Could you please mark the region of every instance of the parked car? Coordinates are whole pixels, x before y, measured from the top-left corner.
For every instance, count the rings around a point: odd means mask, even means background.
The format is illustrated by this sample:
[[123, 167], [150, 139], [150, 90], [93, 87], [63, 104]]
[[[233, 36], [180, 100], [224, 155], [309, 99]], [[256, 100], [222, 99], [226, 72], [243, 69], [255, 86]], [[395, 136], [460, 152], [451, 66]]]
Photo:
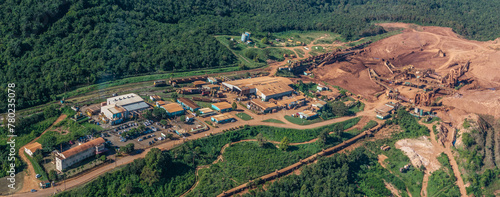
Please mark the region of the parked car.
[[31, 192], [37, 192], [37, 190], [36, 189], [32, 189]]
[[36, 174], [36, 178], [39, 178], [43, 176], [39, 174]]
[[138, 139], [139, 142], [144, 140], [141, 138]]

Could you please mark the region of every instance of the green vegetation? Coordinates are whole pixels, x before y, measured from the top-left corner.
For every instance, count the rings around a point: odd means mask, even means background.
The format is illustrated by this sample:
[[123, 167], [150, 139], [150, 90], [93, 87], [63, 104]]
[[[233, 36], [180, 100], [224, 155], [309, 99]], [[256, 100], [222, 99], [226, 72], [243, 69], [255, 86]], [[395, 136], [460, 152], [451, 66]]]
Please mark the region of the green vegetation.
[[35, 159], [23, 151], [23, 153], [25, 156], [32, 164], [34, 168], [36, 174], [40, 174], [42, 176], [39, 179], [43, 181], [48, 179], [47, 173], [45, 171]]
[[262, 122], [270, 122], [274, 123], [285, 124], [284, 122], [280, 120], [274, 119], [270, 118], [272, 119], [263, 120]]
[[313, 97], [313, 96], [312, 92], [316, 92], [317, 88], [317, 84], [311, 82], [307, 83], [303, 83], [302, 80], [298, 80], [298, 82], [294, 84], [291, 85], [294, 90], [302, 92], [305, 95], [309, 97]]
[[134, 145], [135, 147], [134, 143], [130, 143], [125, 146], [120, 147], [120, 152], [122, 152], [128, 154], [132, 153], [134, 150]]
[[398, 133], [394, 136], [392, 137], [405, 138], [413, 138], [421, 136], [430, 136], [429, 131], [427, 127], [422, 125], [418, 124], [418, 120], [403, 108], [400, 108], [397, 112], [396, 116], [391, 120], [387, 120], [386, 123], [389, 124], [394, 124], [392, 123], [399, 125], [403, 130], [403, 132]]
[[[7, 127], [0, 127], [0, 149], [5, 150], [5, 151], [0, 152], [0, 156], [8, 160], [12, 160], [16, 165], [15, 172], [21, 172], [25, 165], [18, 155], [25, 150], [19, 150], [20, 148], [39, 136], [39, 135], [53, 124], [60, 112], [55, 106], [51, 105], [44, 108], [42, 113], [31, 114], [31, 116], [19, 118], [16, 119], [15, 126], [15, 133], [17, 137], [11, 140], [15, 140], [15, 149], [14, 149], [16, 153], [13, 157], [9, 156], [10, 152], [10, 145], [8, 142], [14, 143], [6, 136], [10, 134], [7, 129]], [[6, 172], [10, 170], [10, 162], [0, 162], [1, 169], [0, 174], [0, 178], [9, 174]], [[8, 124], [7, 119], [6, 118], [3, 124]]]
[[468, 119], [465, 119], [463, 123], [463, 128], [466, 129], [470, 128], [471, 125]]
[[[254, 119], [249, 115], [248, 114], [241, 112], [243, 113], [237, 113], [236, 116], [240, 118], [241, 118], [241, 119], [246, 121]], [[237, 103], [232, 103], [235, 104]]]
[[294, 50], [298, 56], [299, 58], [303, 58], [305, 54], [305, 52], [301, 49], [294, 49]]
[[427, 124], [431, 124], [436, 121], [440, 121], [440, 118], [438, 117], [434, 117], [432, 118], [428, 121], [424, 121], [426, 120], [422, 121]]
[[90, 124], [84, 124], [82, 125], [68, 118], [66, 118], [52, 129], [57, 129], [63, 132], [68, 132], [62, 134], [59, 132], [52, 130], [48, 131], [36, 141], [42, 145], [44, 152], [48, 152], [52, 151], [55, 147], [59, 147], [59, 145], [67, 142], [76, 140], [81, 137], [89, 135], [98, 136], [98, 132], [99, 130], [95, 127], [101, 127], [96, 125]]
[[227, 147], [224, 154], [224, 161], [213, 165], [209, 168], [200, 170], [199, 173], [200, 181], [197, 187], [186, 196], [215, 196], [219, 194], [224, 190], [230, 189], [246, 182], [249, 180], [255, 179], [263, 175], [273, 172], [277, 169], [281, 169], [322, 150], [315, 144], [310, 144], [294, 146], [289, 146], [287, 151], [283, 151], [277, 148], [274, 144], [266, 143], [261, 147], [255, 142], [243, 142]]
[[498, 134], [500, 126], [500, 121], [491, 116], [480, 115], [476, 123], [472, 124], [471, 120], [465, 120], [462, 126], [471, 132], [462, 132], [462, 141], [465, 146], [460, 146], [456, 149], [460, 156], [455, 157], [461, 169], [462, 177], [465, 183], [470, 182], [471, 186], [466, 188], [468, 194], [472, 194], [475, 196], [494, 196], [494, 194], [500, 184], [500, 169], [498, 165], [500, 162], [500, 150], [498, 147]]
[[451, 166], [449, 162], [449, 158], [443, 153], [436, 159], [441, 163], [442, 167], [438, 170], [432, 173], [432, 174], [429, 178], [428, 186], [427, 191], [428, 196], [460, 196], [460, 191], [457, 185], [455, 185], [456, 179], [453, 173]]
[[383, 179], [388, 179], [395, 180], [393, 184], [404, 188], [405, 184], [396, 177], [380, 166], [377, 162], [376, 156], [363, 148], [358, 148], [348, 154], [336, 154], [331, 157], [318, 160], [318, 163], [312, 164], [302, 168], [300, 175], [290, 175], [285, 177], [266, 186], [266, 190], [258, 189], [245, 194], [242, 196], [255, 196], [259, 197], [270, 196], [390, 196], [391, 194], [389, 190], [385, 188]]
[[307, 119], [303, 119], [299, 117], [293, 117], [288, 115], [284, 115], [285, 119], [291, 123], [299, 125], [307, 125], [317, 123], [323, 121], [321, 118]]

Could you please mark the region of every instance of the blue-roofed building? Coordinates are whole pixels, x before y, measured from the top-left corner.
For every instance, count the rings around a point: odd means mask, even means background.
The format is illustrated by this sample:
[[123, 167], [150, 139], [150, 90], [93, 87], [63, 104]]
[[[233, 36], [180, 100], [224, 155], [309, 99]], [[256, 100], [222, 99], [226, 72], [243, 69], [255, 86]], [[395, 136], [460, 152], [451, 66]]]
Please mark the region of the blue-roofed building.
[[212, 116], [211, 119], [212, 121], [217, 123], [219, 124], [231, 122], [236, 120], [235, 119], [232, 115], [228, 114], [219, 114], [221, 115]]
[[247, 40], [247, 36], [244, 32], [241, 37], [241, 41], [244, 42], [248, 41]]
[[227, 102], [218, 102], [220, 103], [216, 103], [212, 104], [212, 108], [222, 113], [231, 111], [232, 109], [232, 105]]
[[251, 33], [247, 32], [246, 32], [242, 34], [241, 39], [242, 42], [247, 42], [250, 38]]
[[196, 110], [200, 109], [200, 106], [196, 104], [196, 103], [191, 100], [187, 98], [181, 97], [180, 96], [177, 100], [178, 103], [182, 105], [183, 108], [187, 110], [191, 110], [193, 112], [198, 111]]

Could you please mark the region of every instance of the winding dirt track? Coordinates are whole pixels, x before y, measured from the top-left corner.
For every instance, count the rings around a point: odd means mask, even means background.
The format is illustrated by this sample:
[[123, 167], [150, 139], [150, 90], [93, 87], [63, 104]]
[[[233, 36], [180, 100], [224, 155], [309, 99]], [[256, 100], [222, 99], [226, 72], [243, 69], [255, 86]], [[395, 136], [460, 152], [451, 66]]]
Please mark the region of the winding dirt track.
[[[420, 124], [427, 126], [427, 127], [430, 131], [430, 135], [431, 141], [436, 150], [437, 151], [445, 153], [448, 156], [450, 164], [452, 168], [454, 175], [456, 179], [456, 183], [460, 190], [461, 196], [467, 196], [466, 188], [462, 178], [461, 175], [458, 165], [453, 154], [451, 150], [454, 133], [454, 129], [450, 129], [453, 133], [448, 135], [448, 139], [445, 143], [445, 147], [444, 147], [439, 143], [437, 141], [435, 137], [435, 135], [432, 128], [432, 124], [427, 124], [421, 121]], [[427, 196], [427, 192], [428, 180], [431, 174], [427, 172], [424, 175], [424, 177], [422, 185], [421, 195], [423, 196]]]
[[19, 149], [19, 155], [23, 161], [28, 165], [27, 169], [23, 184], [23, 188], [18, 191], [19, 193], [24, 192], [28, 192], [32, 189], [37, 189], [39, 186], [39, 182], [37, 178], [36, 179], [36, 174], [33, 166], [24, 153], [24, 148], [28, 145], [36, 141], [37, 140], [44, 134], [48, 131], [52, 129], [52, 127], [66, 118], [68, 116], [65, 114], [63, 114], [58, 117], [56, 121], [39, 136], [28, 143], [24, 146]]

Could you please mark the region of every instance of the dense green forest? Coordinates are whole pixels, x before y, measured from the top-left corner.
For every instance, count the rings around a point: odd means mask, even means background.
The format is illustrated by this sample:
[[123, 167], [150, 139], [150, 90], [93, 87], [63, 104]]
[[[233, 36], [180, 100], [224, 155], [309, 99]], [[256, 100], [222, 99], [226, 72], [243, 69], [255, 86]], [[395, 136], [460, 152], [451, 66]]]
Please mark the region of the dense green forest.
[[[434, 0], [387, 0], [379, 1], [357, 0], [301, 0], [297, 1], [269, 0], [246, 1], [238, 0], [197, 1], [191, 0], [180, 1], [164, 0], [121, 1], [111, 0], [98, 1], [94, 0], [50, 0], [39, 2], [6, 0], [0, 2], [0, 84], [17, 83], [18, 108], [24, 108], [59, 99], [56, 95], [80, 86], [141, 74], [238, 65], [238, 60], [230, 51], [215, 39], [214, 35], [226, 34], [237, 35], [245, 31], [251, 31], [253, 37], [259, 39], [272, 33], [290, 30], [323, 30], [341, 34], [344, 39], [350, 40], [379, 33], [380, 29], [372, 24], [376, 21], [399, 21], [452, 27], [456, 32], [469, 38], [481, 40], [493, 39], [499, 36], [500, 28], [496, 15], [500, 5], [498, 0], [490, 1], [484, 0], [472, 1], [460, 0], [451, 2]], [[0, 94], [0, 101], [5, 101], [7, 94]], [[1, 106], [0, 110], [4, 111], [6, 106]], [[2, 93], [6, 89], [2, 85]]]

